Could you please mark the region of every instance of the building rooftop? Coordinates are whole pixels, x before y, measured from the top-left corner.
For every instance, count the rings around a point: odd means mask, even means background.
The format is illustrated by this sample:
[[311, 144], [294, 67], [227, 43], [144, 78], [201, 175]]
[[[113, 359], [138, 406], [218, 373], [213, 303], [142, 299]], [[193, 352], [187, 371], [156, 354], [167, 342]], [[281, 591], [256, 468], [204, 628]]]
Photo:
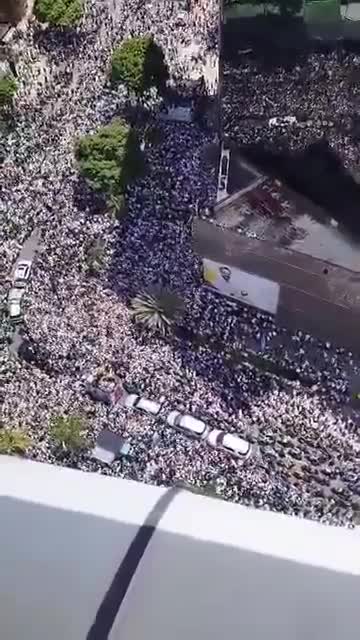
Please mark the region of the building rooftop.
[[360, 239], [350, 235], [342, 226], [322, 209], [304, 197], [290, 189], [278, 180], [261, 175], [240, 159], [237, 153], [231, 152], [228, 185], [228, 197], [218, 203], [215, 209], [214, 222], [218, 225], [256, 239], [263, 240], [275, 245], [296, 251], [347, 269], [360, 273]]
[[[210, 260], [219, 270], [221, 265], [236, 269], [229, 295], [234, 295], [242, 302], [264, 309], [255, 292], [260, 290], [260, 280], [265, 278], [269, 296], [272, 301], [265, 309], [276, 308], [276, 316], [282, 326], [299, 329], [353, 350], [360, 350], [360, 335], [358, 330], [360, 318], [360, 239], [350, 238], [344, 229], [322, 209], [289, 188], [279, 180], [262, 174], [254, 168], [236, 151], [223, 148], [220, 162], [218, 200], [213, 210], [204, 212], [203, 216], [193, 221], [194, 250], [204, 259]], [[270, 293], [270, 286], [274, 282], [280, 289], [280, 294]], [[250, 280], [250, 276], [258, 278], [258, 286]], [[238, 284], [241, 273], [243, 284], [240, 291]], [[226, 286], [222, 284], [216, 287], [223, 291]]]
[[0, 456], [1, 515], [0, 542], [1, 566], [0, 579], [1, 637], [7, 640], [80, 639], [139, 640], [143, 638], [205, 640], [218, 640], [219, 636], [236, 637], [241, 633], [251, 640], [287, 640], [293, 637], [306, 640], [325, 637], [329, 640], [353, 640], [357, 637], [360, 566], [360, 537], [357, 529], [351, 531], [216, 500], [179, 489], [168, 489], [12, 458]]

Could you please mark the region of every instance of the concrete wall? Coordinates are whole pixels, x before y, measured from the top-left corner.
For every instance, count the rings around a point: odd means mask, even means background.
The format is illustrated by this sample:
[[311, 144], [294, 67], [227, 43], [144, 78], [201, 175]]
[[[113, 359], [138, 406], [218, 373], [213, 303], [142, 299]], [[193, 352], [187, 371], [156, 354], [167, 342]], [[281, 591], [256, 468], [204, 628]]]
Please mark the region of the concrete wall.
[[[358, 532], [324, 526], [294, 518], [254, 510], [184, 492], [177, 494], [165, 512], [135, 575], [109, 635], [110, 640], [183, 640], [214, 640], [244, 637], [253, 640], [320, 640], [357, 640], [358, 606], [360, 583], [360, 538]], [[165, 490], [103, 476], [0, 457], [0, 601], [1, 637], [5, 640], [76, 640], [85, 639], [114, 576], [135, 534]]]

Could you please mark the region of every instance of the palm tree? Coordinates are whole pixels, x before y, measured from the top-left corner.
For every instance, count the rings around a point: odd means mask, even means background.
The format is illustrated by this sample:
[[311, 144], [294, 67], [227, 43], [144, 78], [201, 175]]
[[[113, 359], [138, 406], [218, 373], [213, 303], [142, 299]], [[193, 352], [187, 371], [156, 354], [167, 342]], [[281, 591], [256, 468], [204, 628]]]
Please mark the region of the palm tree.
[[31, 446], [31, 439], [22, 431], [18, 429], [0, 429], [0, 454], [25, 454], [26, 450]]
[[151, 332], [158, 332], [164, 335], [168, 332], [183, 312], [184, 308], [184, 302], [177, 293], [163, 289], [159, 287], [154, 287], [151, 289], [140, 293], [131, 300], [131, 312], [136, 322], [140, 324]]

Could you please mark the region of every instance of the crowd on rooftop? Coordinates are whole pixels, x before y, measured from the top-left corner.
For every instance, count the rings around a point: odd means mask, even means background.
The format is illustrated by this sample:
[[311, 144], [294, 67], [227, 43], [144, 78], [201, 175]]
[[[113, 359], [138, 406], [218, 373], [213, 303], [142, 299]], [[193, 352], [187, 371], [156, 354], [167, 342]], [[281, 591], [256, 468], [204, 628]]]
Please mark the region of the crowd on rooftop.
[[[130, 1], [112, 6], [88, 0], [85, 19], [78, 31], [69, 35], [42, 33], [34, 23], [18, 41], [22, 49], [18, 69], [21, 90], [15, 104], [15, 127], [6, 141], [6, 159], [1, 166], [0, 223], [1, 298], [5, 302], [11, 268], [26, 237], [36, 228], [41, 238], [25, 298], [25, 338], [32, 346], [36, 357], [31, 363], [13, 357], [4, 338], [1, 343], [0, 366], [2, 427], [23, 427], [34, 439], [29, 454], [36, 459], [69, 464], [85, 469], [166, 485], [183, 482], [215, 491], [226, 499], [347, 526], [357, 521], [360, 491], [358, 476], [360, 455], [356, 418], [349, 406], [349, 379], [360, 363], [355, 355], [297, 331], [296, 335], [276, 325], [271, 316], [226, 302], [202, 287], [201, 261], [193, 252], [191, 237], [191, 216], [215, 203], [216, 179], [203, 159], [213, 137], [196, 124], [160, 123], [161, 143], [147, 149], [148, 174], [128, 189], [128, 215], [119, 221], [99, 210], [95, 197], [79, 178], [73, 152], [75, 138], [109, 121], [123, 107], [123, 93], [111, 91], [107, 81], [112, 46], [128, 35], [151, 32], [164, 49], [173, 78], [202, 75], [207, 54], [215, 53], [214, 28], [217, 23], [216, 3], [210, 0], [194, 3], [189, 13], [179, 12], [175, 2], [154, 2], [145, 6]], [[117, 405], [111, 409], [90, 399], [85, 392], [85, 380], [99, 367], [107, 367], [149, 399], [164, 396], [163, 417], [171, 407], [191, 412], [228, 431], [235, 432], [257, 445], [257, 453], [244, 466], [227, 455], [178, 434], [158, 421]], [[89, 440], [93, 442], [104, 427], [130, 439], [133, 457], [103, 467], [85, 453], [58, 457], [48, 432], [51, 417], [60, 413], [85, 416]], [[155, 282], [179, 292], [186, 303], [186, 314], [177, 332], [164, 339], [142, 333], [131, 321], [128, 305], [131, 296]], [[228, 359], [227, 347], [259, 349], [312, 380], [310, 387]], [[88, 247], [100, 238], [104, 244], [102, 271], [94, 277], [87, 270]], [[200, 41], [197, 57], [185, 48], [195, 39]]]

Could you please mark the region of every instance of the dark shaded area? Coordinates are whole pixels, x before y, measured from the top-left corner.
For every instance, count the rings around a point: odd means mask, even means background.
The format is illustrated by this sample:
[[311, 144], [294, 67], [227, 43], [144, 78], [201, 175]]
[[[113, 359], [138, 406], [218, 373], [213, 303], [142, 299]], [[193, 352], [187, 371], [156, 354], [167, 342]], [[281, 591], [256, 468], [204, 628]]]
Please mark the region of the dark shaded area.
[[302, 17], [298, 16], [282, 16], [269, 14], [246, 17], [233, 18], [225, 22], [222, 29], [223, 53], [226, 60], [232, 60], [237, 56], [241, 56], [243, 51], [249, 48], [254, 49], [263, 56], [264, 63], [270, 66], [278, 61], [284, 63], [283, 55], [286, 51], [286, 60], [289, 67], [295, 64], [311, 52], [329, 52], [335, 48], [341, 47], [348, 51], [356, 52], [360, 50], [360, 21], [346, 20], [319, 24], [306, 25]]
[[145, 521], [139, 528], [117, 570], [113, 580], [97, 612], [94, 623], [87, 635], [87, 640], [100, 640], [100, 638], [107, 638], [110, 632], [120, 608], [125, 598], [136, 571], [162, 517], [176, 496], [182, 490], [179, 488], [174, 488], [161, 495], [160, 499], [156, 502], [153, 508], [148, 515]]
[[228, 194], [230, 195], [249, 186], [255, 179], [254, 173], [245, 167], [242, 161], [242, 157], [238, 154], [236, 145], [230, 145], [230, 156], [230, 160], [228, 177], [227, 190]]
[[[294, 189], [328, 211], [336, 221], [342, 223], [351, 234], [360, 235], [360, 186], [350, 172], [346, 170], [342, 159], [331, 147], [324, 131], [323, 137], [313, 140], [311, 144], [301, 150], [292, 151], [285, 135], [279, 136], [275, 144], [266, 139], [267, 133], [261, 142], [238, 148], [242, 154], [268, 174], [283, 180]], [[340, 64], [343, 56], [360, 51], [360, 26], [358, 39], [324, 40], [315, 40], [309, 37], [302, 18], [292, 18], [284, 19], [278, 16], [258, 16], [253, 18], [242, 18], [230, 20], [223, 26], [223, 59], [235, 68], [244, 65], [247, 59], [255, 61], [265, 74], [279, 67], [286, 71], [304, 65], [309, 55], [316, 54], [329, 54], [336, 51]], [[355, 140], [360, 140], [360, 119], [355, 106], [353, 114], [349, 118], [339, 113], [339, 119], [333, 124], [344, 136], [349, 135]], [[243, 125], [247, 127], [267, 127], [267, 121], [253, 120], [251, 112]], [[354, 85], [358, 85], [359, 78], [356, 69], [348, 81]], [[309, 118], [308, 114], [294, 113], [299, 123]], [[324, 120], [332, 119], [327, 113], [320, 113]]]
[[62, 53], [67, 59], [76, 58], [78, 55], [78, 50], [85, 42], [89, 42], [89, 38], [93, 39], [95, 44], [96, 34], [90, 34], [87, 32], [81, 30], [81, 26], [61, 28], [48, 25], [46, 29], [39, 25], [35, 25], [34, 32], [34, 42], [41, 52], [54, 55], [59, 48], [61, 48]]
[[253, 162], [268, 174], [282, 179], [294, 189], [331, 213], [334, 218], [352, 232], [360, 236], [360, 216], [359, 212], [360, 200], [360, 186], [344, 167], [340, 158], [332, 149], [327, 140], [323, 139], [308, 146], [303, 152], [292, 152], [284, 149], [278, 150], [268, 147], [261, 143], [248, 147], [243, 147], [241, 150], [248, 159]]
[[311, 46], [304, 23], [303, 19], [295, 17], [289, 18], [283, 18], [279, 16], [261, 16], [242, 18], [228, 20], [223, 26], [223, 31], [222, 35], [224, 60], [233, 62], [242, 57], [242, 52], [248, 48], [255, 49], [258, 56], [262, 57], [264, 64], [271, 66], [278, 62], [284, 62], [284, 52], [286, 52], [286, 60], [289, 68], [306, 55]]
[[271, 358], [269, 354], [267, 355], [259, 353], [251, 349], [241, 349], [231, 346], [227, 342], [216, 337], [205, 337], [186, 327], [180, 327], [177, 332], [182, 339], [187, 339], [195, 348], [204, 347], [213, 352], [220, 353], [232, 368], [239, 364], [244, 364], [249, 365], [264, 374], [272, 374], [289, 381], [299, 381], [302, 386], [311, 387], [316, 381], [316, 377], [307, 376], [300, 372], [296, 371], [295, 367], [281, 363]]

